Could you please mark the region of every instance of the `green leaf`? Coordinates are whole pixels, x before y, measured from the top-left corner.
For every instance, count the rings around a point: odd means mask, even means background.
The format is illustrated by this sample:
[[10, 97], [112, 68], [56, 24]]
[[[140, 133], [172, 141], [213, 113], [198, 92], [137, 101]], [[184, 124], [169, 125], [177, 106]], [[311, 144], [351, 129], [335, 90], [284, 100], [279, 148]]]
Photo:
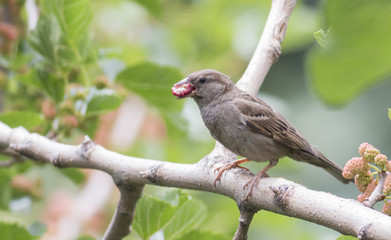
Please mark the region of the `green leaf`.
[[342, 235], [340, 236], [335, 240], [358, 240], [358, 238], [351, 236]]
[[52, 73], [46, 70], [47, 69], [38, 68], [36, 71], [36, 79], [31, 79], [31, 81], [35, 81], [35, 85], [39, 88], [45, 91], [51, 98], [57, 102], [61, 102], [63, 100], [65, 84], [63, 80], [59, 78]]
[[44, 15], [39, 18], [36, 29], [29, 34], [29, 43], [33, 50], [34, 50], [49, 61], [51, 61], [55, 64], [58, 60], [58, 54], [57, 54], [60, 42], [61, 33], [59, 24], [55, 17], [51, 15], [47, 16]]
[[30, 234], [25, 228], [14, 223], [10, 223], [0, 222], [0, 239], [5, 240], [30, 240], [34, 239]]
[[198, 230], [194, 230], [189, 232], [188, 232], [180, 237], [179, 238], [175, 238], [175, 240], [201, 240], [199, 239], [206, 240], [226, 240], [230, 239], [226, 236], [222, 234], [218, 234], [207, 231], [202, 232]]
[[391, 121], [391, 108], [389, 108], [388, 111], [388, 116]]
[[175, 239], [181, 236], [187, 232], [195, 228], [206, 218], [207, 212], [206, 206], [200, 201], [195, 199], [190, 199], [184, 203], [178, 210], [175, 214], [173, 218], [165, 228], [164, 231], [164, 235], [167, 240], [171, 239]]
[[44, 3], [44, 12], [47, 14], [54, 14], [58, 21], [61, 28], [62, 32], [67, 39], [72, 44], [76, 44], [82, 41], [87, 32], [87, 30], [92, 19], [92, 15], [91, 4], [89, 0], [45, 0]]
[[[91, 5], [89, 0], [44, 0], [42, 6], [43, 12], [40, 18], [54, 18], [57, 23], [55, 28], [60, 34], [60, 38], [54, 48], [58, 51], [56, 61], [55, 63], [48, 62], [54, 69], [63, 71], [74, 67], [78, 64], [82, 64], [88, 62], [91, 55], [91, 46], [89, 43], [88, 27], [92, 19]], [[86, 74], [83, 66], [79, 66], [84, 75]]]
[[183, 101], [176, 100], [176, 99], [171, 92], [171, 87], [177, 82], [182, 79], [182, 76], [176, 68], [170, 67], [164, 67], [152, 63], [147, 62], [128, 67], [118, 74], [116, 81], [121, 84], [126, 88], [136, 93], [142, 97], [151, 105], [160, 110], [170, 129], [169, 133], [170, 135], [177, 134], [182, 134], [180, 130], [184, 129], [185, 121], [181, 118], [180, 114], [183, 105]]
[[206, 207], [201, 201], [195, 199], [191, 199], [187, 194], [182, 191], [170, 191], [170, 193], [165, 195], [164, 198], [179, 205], [173, 206], [165, 201], [146, 195], [143, 196], [139, 201], [137, 205], [133, 227], [135, 231], [139, 234], [142, 239], [146, 239], [163, 228], [165, 239], [174, 239], [181, 236], [196, 227], [203, 221], [207, 214]]
[[88, 135], [91, 139], [93, 139], [99, 126], [99, 116], [88, 116], [86, 120], [82, 122], [82, 124], [78, 127], [83, 130], [84, 133]]
[[70, 180], [76, 184], [80, 184], [84, 182], [86, 178], [84, 173], [79, 169], [75, 168], [65, 168], [63, 169], [59, 169], [59, 170], [63, 175], [67, 176]]
[[145, 195], [138, 201], [135, 215], [135, 219], [133, 224], [133, 228], [139, 235], [142, 239], [146, 239], [165, 226], [172, 217], [174, 213], [175, 208], [168, 203], [153, 197]]
[[391, 31], [384, 31], [384, 26], [391, 26], [391, 1], [385, 0], [375, 0], [371, 1], [363, 0], [351, 1], [329, 0], [325, 6], [325, 17], [330, 27], [330, 31], [327, 36], [326, 47], [322, 48], [316, 45], [311, 51], [307, 60], [307, 65], [312, 83], [320, 97], [329, 104], [345, 104], [372, 86], [386, 79], [391, 73]]
[[0, 209], [8, 209], [9, 207], [9, 201], [11, 200], [12, 192], [11, 185], [11, 181], [12, 173], [6, 169], [0, 169]]
[[128, 67], [118, 74], [116, 81], [128, 89], [136, 93], [145, 99], [150, 104], [163, 111], [170, 110], [175, 110], [179, 106], [180, 110], [182, 105], [181, 101], [177, 101], [171, 92], [171, 87], [182, 78], [181, 74], [176, 68], [170, 67], [164, 67], [151, 63], [147, 62]]
[[91, 98], [88, 102], [86, 114], [97, 114], [105, 112], [114, 110], [118, 108], [122, 102], [122, 99], [113, 92], [112, 91], [96, 90], [93, 94]]
[[59, 102], [63, 100], [64, 92], [64, 81], [51, 72], [46, 66], [42, 65], [36, 65], [34, 69], [31, 70], [25, 74], [21, 75], [16, 75], [15, 78], [18, 81], [26, 85], [32, 86], [38, 89], [43, 91], [56, 102]]
[[28, 129], [30, 129], [37, 126], [42, 123], [44, 121], [40, 114], [32, 112], [22, 111], [9, 111], [11, 112], [7, 112], [0, 114], [0, 121], [1, 121], [6, 124], [13, 128], [15, 127], [22, 126]]
[[180, 189], [175, 189], [168, 191], [164, 191], [163, 196], [162, 194], [161, 199], [169, 203], [174, 206], [180, 207], [184, 203], [190, 199], [190, 196], [182, 190]]

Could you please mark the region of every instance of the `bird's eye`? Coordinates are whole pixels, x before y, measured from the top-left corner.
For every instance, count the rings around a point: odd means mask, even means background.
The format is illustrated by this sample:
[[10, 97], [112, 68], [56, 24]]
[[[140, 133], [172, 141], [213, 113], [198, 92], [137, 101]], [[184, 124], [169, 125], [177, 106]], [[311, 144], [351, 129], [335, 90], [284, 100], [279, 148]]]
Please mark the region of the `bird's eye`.
[[200, 83], [205, 83], [206, 82], [206, 78], [204, 77], [203, 76], [200, 80]]

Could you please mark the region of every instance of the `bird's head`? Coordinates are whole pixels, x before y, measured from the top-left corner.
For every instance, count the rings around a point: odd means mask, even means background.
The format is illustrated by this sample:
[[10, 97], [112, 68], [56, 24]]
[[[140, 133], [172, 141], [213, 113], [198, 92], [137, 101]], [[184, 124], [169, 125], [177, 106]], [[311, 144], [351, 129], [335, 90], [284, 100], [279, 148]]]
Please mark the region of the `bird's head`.
[[209, 69], [205, 69], [193, 73], [184, 79], [177, 83], [172, 87], [172, 91], [173, 95], [177, 96], [177, 99], [191, 97], [195, 99], [197, 103], [200, 101], [208, 103], [215, 99], [219, 97], [233, 88], [234, 84], [227, 75], [214, 70]]

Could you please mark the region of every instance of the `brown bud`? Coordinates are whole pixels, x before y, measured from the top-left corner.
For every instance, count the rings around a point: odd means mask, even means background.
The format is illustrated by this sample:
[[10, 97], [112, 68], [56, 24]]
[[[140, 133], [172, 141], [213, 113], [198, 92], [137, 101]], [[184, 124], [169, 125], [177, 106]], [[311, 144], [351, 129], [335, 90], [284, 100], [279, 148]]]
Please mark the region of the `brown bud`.
[[78, 126], [78, 122], [77, 118], [73, 115], [67, 115], [61, 118], [61, 120], [62, 125], [63, 125], [67, 128], [69, 129], [74, 128]]
[[41, 110], [45, 118], [45, 119], [49, 120], [53, 120], [56, 116], [57, 113], [55, 103], [52, 101], [48, 99], [46, 99], [42, 101], [41, 106]]
[[75, 110], [74, 108], [73, 101], [72, 101], [68, 99], [69, 100], [65, 100], [61, 103], [60, 108], [60, 114], [62, 115], [73, 114]]
[[97, 89], [101, 89], [106, 88], [109, 84], [109, 80], [106, 76], [102, 75], [95, 77], [93, 84], [94, 84], [94, 85]]

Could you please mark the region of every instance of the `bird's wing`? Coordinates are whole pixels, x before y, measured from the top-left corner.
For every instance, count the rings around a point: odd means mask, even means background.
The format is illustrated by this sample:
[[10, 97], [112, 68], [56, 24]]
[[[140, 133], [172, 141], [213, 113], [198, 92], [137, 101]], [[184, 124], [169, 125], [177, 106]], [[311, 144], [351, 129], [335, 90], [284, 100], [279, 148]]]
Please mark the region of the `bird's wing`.
[[274, 111], [271, 107], [261, 100], [257, 98], [253, 97], [249, 95], [244, 95], [242, 98], [236, 99], [235, 104], [243, 116], [246, 122], [246, 126], [251, 130], [255, 132], [271, 138], [277, 142], [291, 148], [299, 150], [308, 152], [312, 154], [311, 148], [309, 144], [302, 135], [298, 132], [294, 126], [290, 123], [280, 114]]

